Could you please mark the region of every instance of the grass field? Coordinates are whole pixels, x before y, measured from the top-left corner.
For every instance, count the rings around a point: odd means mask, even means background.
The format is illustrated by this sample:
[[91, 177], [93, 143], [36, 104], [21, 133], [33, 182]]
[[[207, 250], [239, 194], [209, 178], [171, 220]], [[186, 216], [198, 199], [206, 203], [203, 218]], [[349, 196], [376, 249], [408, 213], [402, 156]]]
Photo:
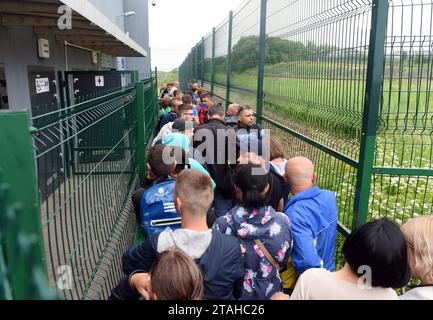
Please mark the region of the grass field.
[[176, 81], [179, 81], [179, 70], [177, 69], [175, 69], [169, 72], [165, 72], [158, 75], [158, 86], [159, 90], [162, 86], [162, 83], [168, 83]]
[[[266, 66], [264, 82], [264, 115], [297, 131], [355, 160], [359, 158], [365, 91], [366, 70], [364, 64], [336, 63], [331, 64], [316, 62], [293, 62]], [[406, 62], [388, 60], [384, 72], [383, 94], [380, 105], [375, 162], [375, 166], [429, 169], [433, 169], [433, 96], [432, 91], [433, 61], [418, 65], [408, 58]], [[433, 214], [433, 178], [413, 176], [398, 176], [377, 175], [373, 177], [370, 199], [369, 219], [387, 216], [400, 223], [411, 217], [424, 214]], [[267, 127], [284, 142], [287, 156], [303, 155], [311, 158], [316, 162], [320, 186], [336, 191], [338, 199], [341, 220], [347, 227], [351, 226], [356, 179], [356, 169], [288, 135], [279, 129]], [[252, 69], [239, 74], [232, 74], [231, 100], [241, 104], [256, 105], [257, 69]], [[217, 83], [226, 84], [226, 73], [216, 73], [215, 78]]]

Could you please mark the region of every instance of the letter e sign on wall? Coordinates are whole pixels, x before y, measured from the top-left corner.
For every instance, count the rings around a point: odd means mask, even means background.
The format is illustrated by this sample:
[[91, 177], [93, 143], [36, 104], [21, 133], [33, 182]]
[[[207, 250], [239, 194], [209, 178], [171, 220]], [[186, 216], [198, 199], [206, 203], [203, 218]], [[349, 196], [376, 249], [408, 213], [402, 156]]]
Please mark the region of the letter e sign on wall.
[[104, 87], [104, 76], [95, 76], [95, 86], [98, 87]]

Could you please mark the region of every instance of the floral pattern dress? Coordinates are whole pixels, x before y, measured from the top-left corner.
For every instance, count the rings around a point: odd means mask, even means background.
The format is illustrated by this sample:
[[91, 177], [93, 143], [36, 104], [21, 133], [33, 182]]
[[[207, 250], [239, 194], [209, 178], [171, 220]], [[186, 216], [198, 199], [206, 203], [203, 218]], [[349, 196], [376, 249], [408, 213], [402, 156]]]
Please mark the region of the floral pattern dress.
[[241, 300], [267, 300], [271, 298], [274, 293], [282, 291], [282, 283], [279, 271], [272, 264], [256, 244], [254, 240], [259, 239], [276, 262], [280, 264], [280, 269], [286, 266], [293, 246], [293, 241], [290, 222], [287, 216], [281, 213], [277, 212], [270, 206], [257, 209], [252, 209], [248, 210], [241, 206], [236, 206], [229, 211], [226, 215], [218, 218], [215, 224], [215, 228], [228, 235], [237, 236], [240, 240], [241, 248], [245, 261], [245, 273]]

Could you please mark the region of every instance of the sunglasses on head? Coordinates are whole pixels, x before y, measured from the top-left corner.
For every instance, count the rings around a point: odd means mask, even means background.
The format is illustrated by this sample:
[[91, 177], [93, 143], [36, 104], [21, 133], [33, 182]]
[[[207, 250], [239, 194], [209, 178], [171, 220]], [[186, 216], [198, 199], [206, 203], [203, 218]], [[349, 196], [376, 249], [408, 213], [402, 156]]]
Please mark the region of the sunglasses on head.
[[241, 105], [240, 107], [239, 105], [238, 111], [240, 112], [247, 109], [251, 109], [251, 107], [247, 105]]

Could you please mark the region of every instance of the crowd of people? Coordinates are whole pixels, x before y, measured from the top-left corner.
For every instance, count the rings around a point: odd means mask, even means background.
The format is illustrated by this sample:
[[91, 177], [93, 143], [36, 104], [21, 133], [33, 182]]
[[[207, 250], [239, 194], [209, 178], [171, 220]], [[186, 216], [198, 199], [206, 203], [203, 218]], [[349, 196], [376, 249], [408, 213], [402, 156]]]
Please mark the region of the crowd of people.
[[[146, 299], [193, 300], [201, 299], [224, 300], [242, 300], [387, 299], [433, 299], [433, 216], [416, 217], [399, 226], [386, 218], [369, 222], [352, 231], [341, 247], [346, 264], [341, 270], [335, 271], [335, 258], [338, 214], [335, 193], [316, 186], [317, 176], [313, 162], [303, 156], [286, 159], [282, 142], [255, 123], [255, 111], [249, 106], [230, 105], [227, 110], [197, 83], [191, 82], [184, 94], [179, 88], [179, 83], [164, 84], [160, 94], [160, 118], [157, 134], [148, 153], [146, 179], [132, 197], [136, 215], [147, 240], [123, 253], [122, 268], [125, 276], [112, 291], [110, 299], [122, 300], [142, 298]], [[399, 297], [396, 289], [407, 287], [412, 277], [420, 283]]]

